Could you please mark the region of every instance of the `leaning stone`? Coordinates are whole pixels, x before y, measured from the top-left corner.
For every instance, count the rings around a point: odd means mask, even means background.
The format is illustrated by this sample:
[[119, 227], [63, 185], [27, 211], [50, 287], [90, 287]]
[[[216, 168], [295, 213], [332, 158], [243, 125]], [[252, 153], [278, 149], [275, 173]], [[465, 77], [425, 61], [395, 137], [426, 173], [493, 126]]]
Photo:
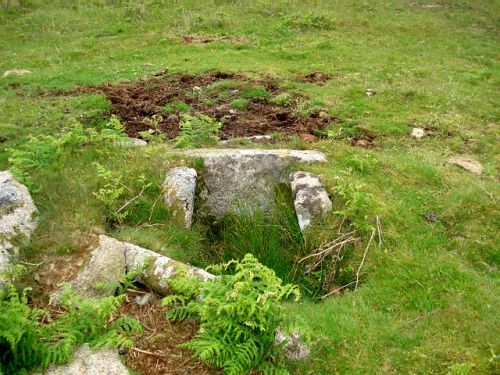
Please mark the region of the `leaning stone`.
[[415, 139], [419, 139], [423, 138], [426, 134], [424, 129], [420, 128], [413, 128], [410, 134], [410, 137]]
[[168, 294], [171, 290], [168, 284], [169, 280], [173, 279], [181, 273], [185, 273], [186, 277], [195, 277], [204, 280], [213, 280], [215, 276], [199, 268], [183, 263], [149, 250], [128, 243], [124, 243], [126, 247], [125, 252], [127, 272], [139, 272], [141, 281], [146, 285], [159, 294], [164, 295]]
[[204, 169], [200, 176], [201, 186], [199, 215], [212, 217], [219, 219], [223, 217], [228, 213], [238, 213], [242, 211], [253, 211], [258, 210], [268, 211], [274, 203], [274, 189], [277, 184], [286, 184], [288, 175], [287, 168], [291, 163], [301, 163], [322, 162], [326, 160], [325, 155], [318, 151], [287, 150], [233, 149], [199, 149], [186, 152], [185, 155], [197, 158], [201, 158], [204, 162]]
[[482, 173], [484, 169], [482, 165], [477, 161], [473, 159], [466, 157], [458, 156], [454, 156], [449, 159], [448, 162], [452, 164], [457, 165], [466, 170], [470, 172], [478, 175]]
[[26, 187], [15, 180], [10, 171], [0, 171], [0, 271], [7, 263], [11, 258], [17, 256], [19, 246], [27, 242], [37, 225], [37, 209]]
[[137, 138], [123, 138], [116, 140], [112, 143], [115, 145], [123, 147], [144, 147], [148, 145], [148, 143], [144, 140]]
[[299, 172], [301, 171], [290, 174], [290, 179], [292, 194], [294, 201], [294, 205], [299, 224], [302, 231], [315, 219], [321, 218], [332, 209], [332, 203], [326, 191], [322, 185], [320, 178], [308, 172]]
[[125, 257], [126, 244], [104, 235], [99, 236], [99, 237], [99, 246], [92, 251], [91, 259], [87, 265], [70, 284], [72, 290], [84, 297], [91, 298], [100, 298], [113, 295], [120, 281], [126, 272]]
[[73, 359], [69, 364], [60, 366], [50, 366], [44, 373], [44, 375], [125, 375], [129, 375], [129, 371], [121, 361], [117, 350], [113, 349], [100, 349], [96, 351], [92, 351], [87, 343], [85, 344], [75, 351]]
[[169, 171], [169, 172], [163, 184], [164, 190], [164, 200], [167, 206], [172, 210], [174, 218], [184, 223], [187, 228], [191, 227], [194, 205], [197, 173], [195, 169], [184, 167], [178, 167]]
[[18, 76], [26, 75], [31, 73], [31, 71], [24, 69], [13, 69], [11, 70], [6, 71], [3, 73], [3, 77], [13, 76], [17, 75]]
[[283, 345], [283, 352], [286, 358], [290, 360], [301, 360], [305, 359], [310, 355], [310, 351], [308, 347], [304, 344], [298, 332], [294, 332], [290, 335], [286, 335], [281, 329], [278, 329], [275, 336], [275, 345]]

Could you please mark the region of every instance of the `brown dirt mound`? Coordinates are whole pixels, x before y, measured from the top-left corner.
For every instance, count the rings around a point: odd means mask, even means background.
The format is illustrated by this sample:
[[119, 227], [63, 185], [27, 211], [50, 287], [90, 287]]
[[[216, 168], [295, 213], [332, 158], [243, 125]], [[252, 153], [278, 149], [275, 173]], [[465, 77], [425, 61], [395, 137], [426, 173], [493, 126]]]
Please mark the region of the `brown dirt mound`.
[[[268, 99], [284, 91], [271, 79], [260, 80], [252, 80], [242, 75], [230, 73], [212, 72], [194, 75], [190, 74], [170, 74], [166, 72], [159, 72], [152, 77], [136, 81], [105, 85], [100, 87], [81, 87], [71, 93], [102, 93], [112, 102], [111, 114], [117, 115], [123, 122], [127, 134], [133, 137], [140, 137], [139, 133], [150, 129], [157, 130], [172, 138], [178, 135], [181, 113], [166, 113], [164, 108], [168, 103], [183, 101], [191, 107], [191, 113], [202, 113], [223, 122], [220, 134], [220, 139], [270, 134], [274, 132], [280, 132], [286, 135], [299, 134], [314, 134], [318, 130], [323, 130], [329, 122], [338, 120], [325, 116], [318, 116], [318, 112], [305, 116], [297, 116], [294, 112], [300, 98], [294, 97], [289, 106], [272, 103]], [[248, 98], [248, 108], [232, 108], [230, 104], [234, 99]], [[264, 89], [269, 94], [268, 98], [252, 96], [252, 88]], [[227, 84], [215, 89], [212, 85], [225, 80]], [[151, 119], [159, 120], [156, 125], [151, 124]]]

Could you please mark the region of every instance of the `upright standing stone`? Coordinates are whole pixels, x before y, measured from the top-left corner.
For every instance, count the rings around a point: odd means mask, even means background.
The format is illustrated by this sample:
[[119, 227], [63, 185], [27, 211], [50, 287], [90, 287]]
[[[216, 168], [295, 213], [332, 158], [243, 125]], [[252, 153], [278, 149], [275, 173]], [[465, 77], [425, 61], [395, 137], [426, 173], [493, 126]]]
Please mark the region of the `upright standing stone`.
[[200, 215], [212, 217], [219, 219], [224, 217], [228, 213], [238, 213], [243, 210], [248, 212], [259, 210], [268, 211], [274, 203], [274, 189], [277, 184], [286, 184], [288, 175], [287, 168], [292, 163], [322, 162], [326, 160], [324, 154], [318, 151], [306, 151], [281, 149], [277, 150], [245, 149], [198, 149], [186, 152], [188, 156], [200, 158], [204, 161], [204, 169], [200, 176], [201, 191], [200, 196]]
[[320, 178], [308, 172], [302, 172], [295, 172], [290, 175], [290, 181], [295, 210], [297, 215], [300, 227], [302, 231], [311, 224], [312, 220], [320, 218], [332, 209], [332, 203], [327, 193], [323, 187]]
[[15, 180], [10, 171], [0, 171], [0, 272], [12, 256], [17, 256], [18, 250], [18, 246], [27, 242], [37, 225], [37, 209], [26, 187]]
[[164, 200], [167, 205], [173, 212], [174, 217], [183, 222], [187, 228], [191, 228], [193, 214], [196, 185], [197, 172], [194, 169], [185, 167], [178, 167], [169, 171], [163, 185], [164, 187]]

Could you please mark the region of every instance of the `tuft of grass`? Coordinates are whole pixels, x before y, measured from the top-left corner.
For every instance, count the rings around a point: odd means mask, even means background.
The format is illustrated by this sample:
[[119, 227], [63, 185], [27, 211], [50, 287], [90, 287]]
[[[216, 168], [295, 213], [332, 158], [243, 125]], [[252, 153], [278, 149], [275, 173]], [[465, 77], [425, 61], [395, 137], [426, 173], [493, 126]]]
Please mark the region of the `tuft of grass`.
[[180, 100], [178, 100], [166, 104], [163, 108], [163, 111], [168, 114], [181, 113], [188, 113], [192, 111], [192, 109], [189, 104], [184, 101]]
[[234, 109], [238, 109], [242, 110], [247, 109], [249, 105], [249, 101], [248, 99], [240, 98], [239, 99], [235, 99], [230, 102], [230, 107]]

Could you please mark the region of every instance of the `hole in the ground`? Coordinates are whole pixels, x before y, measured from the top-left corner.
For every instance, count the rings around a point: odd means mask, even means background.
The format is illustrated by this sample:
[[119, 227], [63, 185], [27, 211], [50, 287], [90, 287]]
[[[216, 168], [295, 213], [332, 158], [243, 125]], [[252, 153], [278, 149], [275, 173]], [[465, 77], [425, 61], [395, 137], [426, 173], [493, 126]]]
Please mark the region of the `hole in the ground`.
[[237, 213], [227, 214], [223, 219], [215, 220], [211, 218], [198, 218], [199, 223], [206, 228], [205, 251], [202, 257], [193, 260], [203, 265], [225, 262], [235, 259], [242, 259], [246, 253], [252, 253], [261, 263], [270, 268], [286, 283], [291, 283], [299, 285], [303, 293], [313, 299], [318, 298], [338, 288], [350, 284], [355, 278], [354, 270], [350, 263], [353, 253], [353, 247], [356, 240], [351, 232], [344, 235], [339, 234], [331, 241], [320, 243], [314, 238], [314, 234], [308, 233], [305, 237], [300, 229], [294, 208], [290, 188], [283, 186], [277, 186], [275, 190], [275, 204], [267, 211], [256, 209], [250, 211], [242, 209]]
[[179, 125], [183, 114], [195, 113], [207, 115], [223, 123], [220, 133], [220, 139], [270, 134], [277, 132], [287, 135], [300, 134], [321, 134], [327, 125], [340, 120], [330, 116], [316, 102], [299, 95], [287, 93], [274, 79], [268, 78], [252, 79], [241, 74], [213, 72], [198, 74], [177, 74], [163, 73], [153, 77], [135, 81], [110, 84], [98, 87], [80, 87], [70, 93], [96, 94], [105, 94], [112, 104], [111, 114], [118, 116], [122, 121], [129, 136], [141, 138], [141, 132], [150, 131], [161, 132], [171, 139], [179, 134]]

